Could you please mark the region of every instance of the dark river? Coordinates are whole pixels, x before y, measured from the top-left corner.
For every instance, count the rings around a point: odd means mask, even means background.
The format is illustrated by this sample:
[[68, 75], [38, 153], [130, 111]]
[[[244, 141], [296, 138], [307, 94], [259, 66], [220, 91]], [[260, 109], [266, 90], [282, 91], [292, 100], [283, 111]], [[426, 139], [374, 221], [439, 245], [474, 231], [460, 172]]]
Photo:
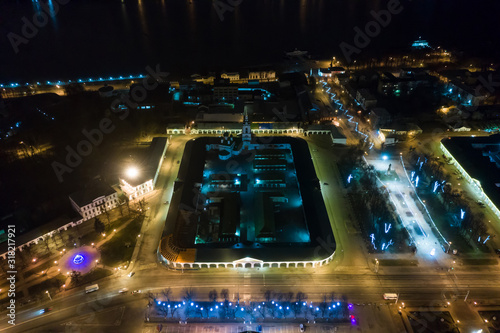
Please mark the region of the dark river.
[[[231, 70], [246, 66], [270, 64], [282, 60], [285, 52], [298, 48], [318, 57], [342, 56], [339, 46], [342, 41], [353, 44], [355, 26], [364, 29], [367, 23], [373, 20], [372, 11], [379, 12], [388, 8], [388, 1], [366, 0], [51, 0], [30, 1], [25, 0], [2, 0], [0, 4], [0, 83], [105, 76], [127, 75], [145, 72], [145, 67], [161, 64], [161, 68], [172, 73], [182, 74], [203, 73], [210, 70]], [[435, 46], [440, 45], [453, 50], [463, 50], [468, 54], [498, 58], [500, 46], [499, 1], [439, 0], [401, 0], [398, 6], [399, 13], [391, 15], [389, 24], [371, 39], [360, 55], [374, 55], [407, 47], [420, 36]], [[23, 25], [34, 23], [34, 14], [44, 10], [44, 6], [52, 15], [41, 14], [37, 16], [39, 26], [23, 34]]]

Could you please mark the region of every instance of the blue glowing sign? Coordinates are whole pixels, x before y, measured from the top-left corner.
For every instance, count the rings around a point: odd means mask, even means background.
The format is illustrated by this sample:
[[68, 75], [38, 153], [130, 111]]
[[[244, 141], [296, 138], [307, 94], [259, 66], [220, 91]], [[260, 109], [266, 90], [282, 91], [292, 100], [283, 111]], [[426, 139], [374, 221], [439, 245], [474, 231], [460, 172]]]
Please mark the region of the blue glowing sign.
[[73, 258], [73, 263], [74, 263], [78, 265], [82, 263], [85, 259], [82, 255], [78, 254]]

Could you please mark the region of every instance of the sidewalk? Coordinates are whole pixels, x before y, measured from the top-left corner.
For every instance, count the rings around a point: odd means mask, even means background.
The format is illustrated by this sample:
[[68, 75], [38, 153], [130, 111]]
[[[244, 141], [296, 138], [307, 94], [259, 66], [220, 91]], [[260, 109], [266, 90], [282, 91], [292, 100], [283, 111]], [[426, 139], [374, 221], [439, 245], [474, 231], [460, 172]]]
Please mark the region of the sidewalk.
[[[30, 270], [18, 271], [18, 281], [16, 281], [16, 289], [23, 292], [23, 298], [29, 299], [30, 295], [28, 291], [28, 288], [41, 283], [47, 280], [54, 278], [60, 274], [64, 274], [66, 272], [61, 272], [59, 266], [57, 264], [45, 270], [43, 276], [40, 276], [41, 272], [33, 274], [26, 279], [24, 279], [24, 273], [32, 270], [48, 262], [58, 261], [62, 256], [59, 252], [51, 254], [48, 258], [44, 259], [29, 267]], [[114, 237], [114, 232], [111, 232], [108, 236], [95, 243], [95, 247], [99, 248], [105, 243]], [[123, 223], [119, 227], [115, 228], [117, 232], [128, 226], [135, 218], [130, 216], [129, 220]], [[100, 263], [98, 266], [113, 271], [113, 267], [106, 267]], [[64, 289], [52, 295], [53, 298], [60, 294]], [[6, 290], [4, 286], [1, 286], [3, 290]]]

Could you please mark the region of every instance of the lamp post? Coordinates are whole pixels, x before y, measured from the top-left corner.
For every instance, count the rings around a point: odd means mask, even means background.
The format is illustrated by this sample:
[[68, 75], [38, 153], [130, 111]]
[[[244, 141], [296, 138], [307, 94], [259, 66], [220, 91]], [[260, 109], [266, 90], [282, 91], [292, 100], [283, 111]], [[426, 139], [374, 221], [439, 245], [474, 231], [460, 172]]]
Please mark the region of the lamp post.
[[50, 300], [52, 300], [51, 296], [48, 290], [44, 292], [48, 295], [48, 296]]
[[375, 259], [375, 273], [378, 273], [379, 266], [379, 262], [378, 259]]
[[448, 242], [448, 248], [446, 252], [447, 253], [449, 253], [451, 246], [452, 242], [450, 242], [452, 241]]

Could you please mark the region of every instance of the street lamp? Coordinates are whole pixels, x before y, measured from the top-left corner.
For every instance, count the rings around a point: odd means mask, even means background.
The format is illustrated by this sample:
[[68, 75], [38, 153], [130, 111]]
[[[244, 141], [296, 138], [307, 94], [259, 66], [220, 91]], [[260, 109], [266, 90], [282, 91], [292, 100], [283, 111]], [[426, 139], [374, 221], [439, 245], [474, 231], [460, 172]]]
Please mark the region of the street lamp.
[[51, 296], [48, 290], [44, 292], [48, 295], [48, 296], [50, 300], [52, 300]]
[[379, 266], [379, 262], [378, 259], [375, 259], [376, 263], [375, 264], [375, 273], [378, 273]]
[[136, 178], [138, 176], [139, 172], [139, 170], [135, 167], [129, 167], [126, 171], [126, 175], [131, 178]]
[[448, 242], [448, 248], [446, 252], [447, 253], [449, 253], [449, 251], [451, 247], [452, 242], [450, 242], [452, 241]]

